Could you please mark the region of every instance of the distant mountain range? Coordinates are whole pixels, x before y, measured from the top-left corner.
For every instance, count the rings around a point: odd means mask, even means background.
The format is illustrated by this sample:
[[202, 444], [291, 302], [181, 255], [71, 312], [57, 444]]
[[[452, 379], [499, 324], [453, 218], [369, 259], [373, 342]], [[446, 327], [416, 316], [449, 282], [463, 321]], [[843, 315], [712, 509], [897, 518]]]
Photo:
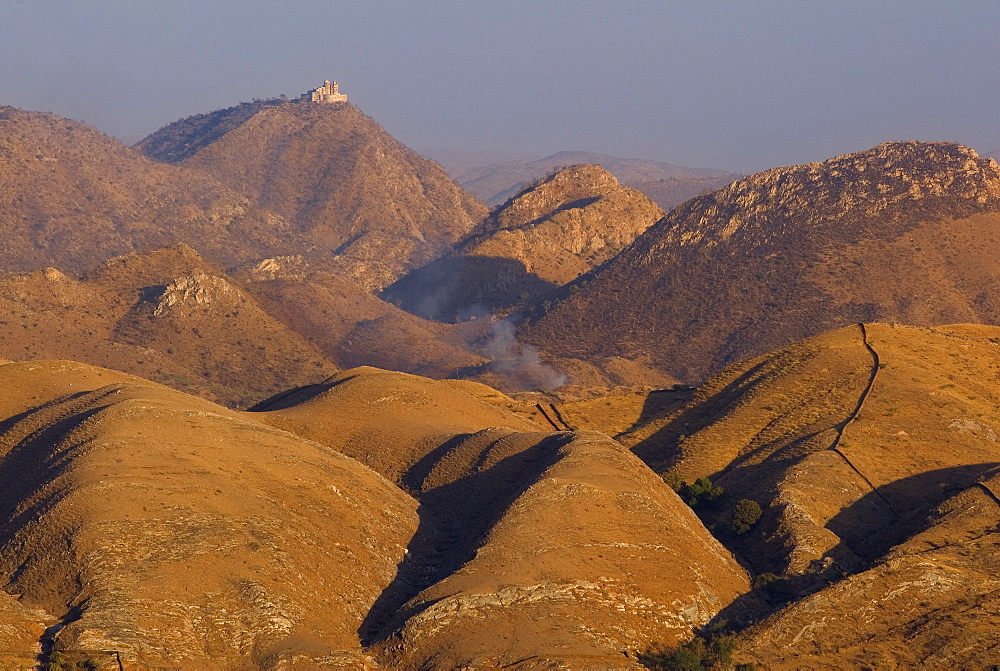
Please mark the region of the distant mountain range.
[[454, 180], [489, 206], [500, 205], [533, 182], [559, 169], [577, 164], [597, 164], [613, 174], [624, 185], [641, 191], [658, 203], [663, 209], [668, 210], [687, 199], [721, 187], [741, 176], [717, 170], [682, 167], [659, 161], [622, 158], [591, 152], [565, 151], [535, 160], [520, 159], [495, 161], [482, 165], [470, 165], [475, 156], [444, 154], [442, 160]]

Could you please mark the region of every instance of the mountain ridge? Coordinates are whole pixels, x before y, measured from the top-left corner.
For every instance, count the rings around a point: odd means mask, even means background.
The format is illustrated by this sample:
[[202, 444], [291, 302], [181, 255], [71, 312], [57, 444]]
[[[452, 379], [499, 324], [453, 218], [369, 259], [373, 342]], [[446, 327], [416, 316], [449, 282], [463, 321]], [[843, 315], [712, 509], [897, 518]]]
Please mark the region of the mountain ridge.
[[[955, 143], [899, 142], [817, 163], [768, 170], [683, 204], [653, 226], [611, 262], [574, 282], [548, 310], [540, 310], [519, 330], [525, 340], [556, 356], [650, 356], [669, 373], [691, 382], [726, 364], [842, 324], [879, 319], [921, 324], [1000, 320], [1000, 313], [989, 299], [995, 240], [989, 233], [1000, 210], [1000, 167]], [[935, 282], [933, 291], [913, 273], [913, 265]]]
[[483, 206], [453, 183], [438, 164], [423, 158], [391, 137], [373, 120], [349, 103], [268, 102], [250, 103], [184, 119], [164, 127], [136, 145], [145, 152], [206, 172], [249, 199], [254, 205], [275, 212], [290, 221], [309, 242], [310, 255], [326, 255], [331, 263], [368, 288], [380, 289], [407, 270], [440, 256], [487, 213]]

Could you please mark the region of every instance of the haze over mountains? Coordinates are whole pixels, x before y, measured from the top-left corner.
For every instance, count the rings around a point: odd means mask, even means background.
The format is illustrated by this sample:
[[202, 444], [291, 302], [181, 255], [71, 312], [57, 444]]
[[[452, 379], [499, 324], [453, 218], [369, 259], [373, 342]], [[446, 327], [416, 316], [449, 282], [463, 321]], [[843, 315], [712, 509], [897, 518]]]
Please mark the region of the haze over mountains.
[[470, 159], [444, 153], [443, 163], [455, 181], [486, 204], [493, 207], [501, 204], [533, 182], [559, 169], [578, 164], [596, 164], [613, 174], [622, 184], [643, 192], [663, 208], [668, 210], [690, 198], [724, 186], [741, 175], [718, 170], [682, 167], [659, 161], [622, 158], [592, 152], [563, 151], [544, 158], [532, 160], [519, 159], [498, 161], [480, 165], [469, 165]]
[[[999, 266], [1000, 166], [951, 142], [894, 142], [820, 162], [744, 176], [572, 153], [469, 172], [463, 183], [507, 193], [492, 211], [350, 104], [266, 100], [181, 119], [129, 149], [86, 125], [42, 113], [0, 108], [0, 224], [6, 228], [0, 295], [0, 577], [0, 657], [8, 667], [79, 663], [95, 668], [639, 668], [699, 657], [698, 665], [757, 664], [771, 668], [982, 668], [998, 662], [1000, 399]], [[671, 208], [651, 188], [696, 196]]]

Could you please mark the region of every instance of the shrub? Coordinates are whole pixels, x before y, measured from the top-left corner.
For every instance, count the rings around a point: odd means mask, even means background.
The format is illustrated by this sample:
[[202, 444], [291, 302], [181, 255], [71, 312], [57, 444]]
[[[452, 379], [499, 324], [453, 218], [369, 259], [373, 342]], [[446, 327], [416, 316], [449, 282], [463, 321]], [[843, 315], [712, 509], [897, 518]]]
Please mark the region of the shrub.
[[672, 671], [700, 671], [707, 668], [728, 669], [732, 668], [732, 656], [737, 647], [734, 636], [721, 634], [707, 637], [700, 635], [688, 642], [673, 648], [654, 646], [638, 657], [639, 661], [648, 668]]
[[680, 492], [686, 485], [686, 484], [680, 474], [674, 471], [668, 471], [660, 475], [665, 483], [671, 487], [676, 492]]
[[770, 573], [763, 573], [758, 575], [753, 579], [752, 586], [753, 589], [764, 589], [780, 579], [776, 574]]
[[716, 503], [722, 496], [724, 492], [723, 488], [714, 485], [708, 477], [700, 477], [691, 485], [684, 484], [680, 492], [682, 499], [691, 507], [696, 509], [707, 504]]
[[746, 532], [758, 521], [761, 516], [762, 512], [761, 506], [756, 502], [748, 499], [741, 499], [735, 506], [732, 513], [731, 524], [734, 531], [738, 534], [742, 534]]

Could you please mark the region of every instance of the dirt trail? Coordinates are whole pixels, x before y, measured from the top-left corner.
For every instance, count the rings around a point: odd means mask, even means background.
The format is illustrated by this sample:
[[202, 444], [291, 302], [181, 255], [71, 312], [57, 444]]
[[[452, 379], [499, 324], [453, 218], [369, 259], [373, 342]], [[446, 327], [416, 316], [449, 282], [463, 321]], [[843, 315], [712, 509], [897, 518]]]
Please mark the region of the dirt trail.
[[829, 449], [841, 456], [850, 468], [869, 485], [872, 490], [886, 505], [896, 518], [901, 517], [889, 501], [875, 486], [865, 474], [861, 472], [843, 452], [840, 448], [847, 428], [852, 422], [856, 421], [868, 398], [873, 388], [881, 368], [881, 363], [878, 352], [874, 348], [869, 341], [866, 327], [864, 323], [858, 323], [861, 334], [863, 344], [872, 356], [873, 362], [868, 383], [860, 395], [856, 407], [843, 423], [837, 428], [837, 435]]

